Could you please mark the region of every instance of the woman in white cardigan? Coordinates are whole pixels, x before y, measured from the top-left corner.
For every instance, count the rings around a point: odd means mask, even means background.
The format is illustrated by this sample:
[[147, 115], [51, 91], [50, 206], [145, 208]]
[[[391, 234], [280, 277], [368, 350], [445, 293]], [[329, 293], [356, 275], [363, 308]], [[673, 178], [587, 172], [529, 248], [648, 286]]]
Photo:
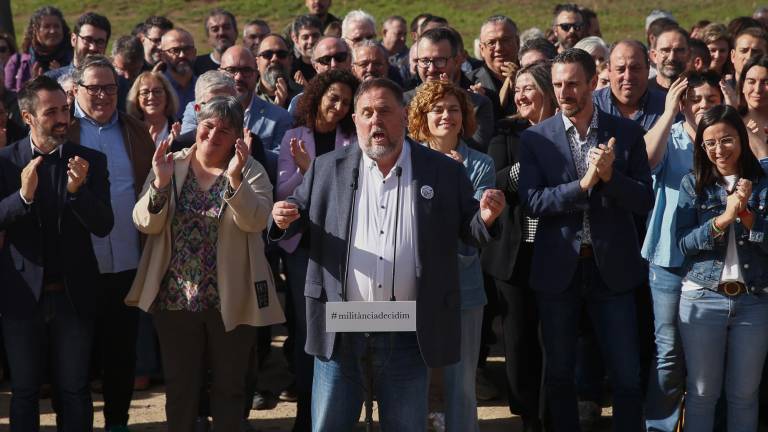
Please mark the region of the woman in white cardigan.
[[215, 431], [241, 431], [242, 411], [249, 354], [255, 339], [255, 327], [284, 322], [284, 316], [275, 291], [272, 274], [265, 258], [261, 233], [266, 226], [272, 203], [272, 188], [264, 168], [249, 156], [250, 152], [243, 140], [243, 110], [234, 97], [215, 97], [199, 111], [196, 142], [192, 147], [167, 155], [171, 137], [158, 146], [153, 159], [153, 168], [133, 212], [134, 223], [147, 238], [135, 281], [125, 302], [152, 313], [159, 336], [166, 383], [166, 412], [169, 431], [193, 432], [199, 404], [200, 390], [206, 367], [212, 370], [211, 405]]
[[[301, 183], [304, 175], [314, 158], [348, 145], [356, 145], [357, 141], [352, 116], [352, 101], [359, 82], [349, 71], [331, 70], [315, 76], [307, 85], [297, 108], [295, 123], [298, 126], [286, 132], [281, 144], [278, 165], [278, 176], [276, 190], [276, 200], [285, 200]], [[308, 239], [300, 234], [280, 242], [281, 249], [285, 249], [287, 277], [291, 300], [296, 315], [294, 347], [294, 368], [296, 375], [297, 411], [294, 430], [309, 430], [311, 418], [310, 413], [313, 361], [312, 357], [305, 353], [306, 327], [304, 285], [309, 254]]]

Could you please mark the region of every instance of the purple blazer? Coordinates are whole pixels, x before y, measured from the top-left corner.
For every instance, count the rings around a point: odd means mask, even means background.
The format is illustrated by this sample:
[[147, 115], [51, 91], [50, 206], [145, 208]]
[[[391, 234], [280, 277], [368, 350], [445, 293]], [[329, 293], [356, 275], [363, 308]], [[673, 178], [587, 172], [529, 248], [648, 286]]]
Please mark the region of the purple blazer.
[[[283, 137], [280, 147], [278, 163], [278, 172], [276, 190], [276, 201], [285, 200], [288, 196], [292, 195], [294, 191], [303, 181], [303, 176], [295, 163], [290, 151], [290, 139], [297, 138], [304, 141], [307, 152], [313, 160], [316, 156], [315, 142], [313, 132], [307, 127], [301, 126], [287, 131]], [[334, 149], [339, 149], [353, 144], [357, 145], [357, 135], [345, 135], [340, 128], [337, 128], [335, 144]], [[282, 240], [278, 243], [286, 252], [291, 253], [297, 249], [302, 234], [298, 234], [290, 238]]]

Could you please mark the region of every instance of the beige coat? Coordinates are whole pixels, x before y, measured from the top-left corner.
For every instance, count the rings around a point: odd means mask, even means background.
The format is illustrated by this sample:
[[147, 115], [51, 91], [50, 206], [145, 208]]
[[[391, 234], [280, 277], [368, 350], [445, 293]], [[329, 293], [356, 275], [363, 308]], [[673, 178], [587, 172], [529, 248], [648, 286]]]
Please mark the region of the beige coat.
[[[265, 326], [286, 321], [276, 294], [273, 277], [265, 256], [261, 233], [265, 229], [272, 206], [272, 186], [262, 165], [249, 157], [244, 168], [242, 184], [230, 199], [225, 199], [226, 207], [220, 219], [217, 247], [217, 278], [222, 318], [226, 332], [240, 325]], [[176, 206], [172, 193], [165, 207], [156, 215], [148, 212], [150, 183], [155, 179], [154, 173], [150, 171], [140, 197], [133, 210], [133, 220], [139, 231], [148, 235], [133, 285], [125, 300], [126, 305], [136, 306], [149, 313], [171, 260], [171, 224]], [[174, 170], [177, 192], [179, 196], [189, 170], [190, 160], [196, 146], [174, 153], [175, 166]], [[262, 295], [262, 308], [257, 299], [257, 290], [266, 283], [266, 305]]]

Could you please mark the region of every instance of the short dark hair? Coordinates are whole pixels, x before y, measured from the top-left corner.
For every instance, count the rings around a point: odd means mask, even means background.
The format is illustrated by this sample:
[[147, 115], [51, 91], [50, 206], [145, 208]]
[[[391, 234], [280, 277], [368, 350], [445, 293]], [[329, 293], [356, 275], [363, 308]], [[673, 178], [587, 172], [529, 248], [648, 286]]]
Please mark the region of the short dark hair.
[[[360, 82], [351, 72], [343, 70], [332, 69], [317, 75], [310, 80], [304, 89], [304, 93], [297, 106], [295, 117], [295, 126], [304, 126], [312, 130], [314, 130], [320, 104], [325, 93], [331, 85], [338, 83], [346, 85], [350, 88], [352, 95], [356, 93]], [[348, 114], [338, 123], [344, 133], [351, 134], [354, 130], [354, 124], [352, 118], [353, 107], [351, 107]]]
[[174, 23], [170, 20], [164, 16], [153, 15], [148, 17], [144, 22], [146, 30], [153, 27], [157, 27], [165, 31], [170, 30], [174, 28]]
[[382, 26], [390, 22], [396, 21], [406, 26], [407, 26], [407, 23], [404, 17], [397, 15], [393, 15], [388, 17], [382, 22]]
[[451, 54], [454, 58], [459, 52], [460, 44], [455, 30], [445, 27], [439, 27], [437, 28], [429, 29], [421, 35], [420, 40], [425, 39], [435, 44], [436, 44], [444, 40], [448, 41], [451, 47]]
[[81, 28], [85, 25], [90, 25], [106, 32], [107, 34], [107, 40], [109, 40], [111, 33], [111, 26], [110, 22], [107, 17], [97, 14], [93, 12], [87, 12], [79, 17], [74, 26], [73, 31], [74, 33], [79, 35]]
[[34, 113], [36, 112], [36, 106], [38, 102], [38, 92], [42, 90], [53, 91], [60, 91], [63, 93], [65, 92], [56, 80], [45, 75], [41, 75], [33, 79], [27, 81], [22, 87], [17, 96], [20, 111], [24, 111]]
[[588, 8], [584, 7], [579, 7], [579, 12], [581, 13], [583, 20], [587, 22], [594, 18], [598, 17], [596, 13], [592, 10]]
[[762, 67], [768, 69], [768, 54], [753, 55], [744, 65], [738, 78], [737, 83], [737, 95], [739, 96], [740, 104], [739, 110], [742, 115], [746, 114], [748, 110], [745, 99], [743, 96], [743, 88], [747, 73], [752, 67]]
[[676, 33], [684, 38], [687, 44], [690, 42], [690, 35], [686, 30], [678, 26], [670, 27], [660, 31], [653, 43], [653, 48], [655, 48], [659, 38], [664, 34], [669, 33]]
[[354, 97], [354, 107], [356, 107], [358, 101], [361, 96], [375, 89], [385, 89], [391, 92], [397, 101], [401, 106], [405, 106], [403, 91], [399, 85], [393, 81], [387, 78], [374, 78], [363, 82], [358, 87]]
[[102, 55], [90, 55], [85, 58], [82, 63], [73, 69], [72, 76], [73, 82], [76, 84], [82, 83], [83, 76], [88, 69], [93, 68], [104, 68], [110, 70], [113, 76], [116, 85], [118, 82], [118, 77], [115, 69], [110, 60], [106, 57]]
[[635, 39], [625, 39], [616, 42], [611, 45], [609, 49], [608, 63], [610, 64], [610, 59], [613, 52], [618, 46], [623, 45], [628, 45], [634, 47], [642, 52], [642, 56], [645, 61], [646, 66], [650, 68], [650, 61], [647, 47], [639, 41]]
[[733, 35], [738, 35], [743, 31], [748, 28], [759, 28], [764, 30], [764, 28], [760, 21], [758, 21], [751, 17], [743, 16], [732, 19], [727, 26], [729, 33]]
[[570, 48], [562, 52], [555, 57], [552, 62], [554, 64], [580, 64], [586, 76], [587, 81], [590, 81], [596, 74], [596, 65], [594, 60], [589, 53], [581, 49], [575, 48]]
[[692, 90], [701, 86], [707, 84], [716, 89], [722, 101], [724, 101], [724, 96], [720, 87], [720, 82], [721, 78], [720, 75], [712, 71], [701, 72], [703, 73], [693, 72], [687, 75], [688, 85], [688, 90]]
[[663, 32], [671, 28], [679, 27], [679, 24], [672, 19], [663, 17], [655, 20], [650, 24], [647, 31], [647, 37], [650, 44], [650, 36], [657, 37]]
[[448, 26], [448, 20], [443, 17], [434, 15], [430, 15], [425, 18], [419, 26], [419, 33], [423, 33], [428, 24], [433, 23], [439, 24], [441, 26]]
[[711, 62], [711, 55], [708, 48], [706, 43], [698, 39], [689, 39], [688, 43], [691, 54], [691, 59], [701, 58], [703, 63], [708, 66]]
[[577, 14], [582, 17], [583, 22], [584, 18], [582, 10], [577, 4], [573, 3], [564, 3], [562, 4], [558, 4], [554, 7], [553, 14], [553, 24], [555, 24], [554, 20], [556, 20], [557, 16], [563, 12], [568, 12]]
[[548, 40], [544, 38], [538, 37], [529, 40], [524, 43], [520, 50], [518, 54], [518, 58], [522, 58], [526, 53], [533, 51], [540, 52], [549, 60], [553, 59], [557, 53], [557, 47]]
[[113, 58], [119, 54], [129, 63], [133, 64], [143, 62], [144, 58], [144, 52], [142, 44], [137, 37], [126, 35], [118, 38], [113, 45], [112, 50], [112, 56]]
[[765, 175], [757, 159], [750, 148], [748, 134], [742, 119], [736, 109], [728, 105], [718, 105], [704, 112], [699, 122], [694, 143], [694, 159], [693, 170], [695, 178], [695, 189], [697, 194], [702, 194], [706, 187], [722, 181], [722, 176], [712, 165], [706, 154], [706, 150], [702, 148], [704, 131], [709, 127], [718, 123], [725, 123], [734, 128], [738, 134], [741, 148], [741, 152], [738, 161], [739, 176], [750, 180], [754, 182]]
[[748, 35], [753, 37], [757, 39], [761, 39], [765, 41], [767, 40], [766, 35], [767, 37], [766, 31], [761, 27], [747, 27], [736, 33], [731, 34], [735, 34], [732, 45], [735, 45], [736, 41], [744, 35]]
[[237, 24], [235, 16], [230, 12], [222, 8], [213, 8], [206, 17], [204, 23], [206, 37], [210, 34], [207, 25], [210, 18], [217, 16], [226, 16], [230, 21], [236, 33], [237, 33]]
[[301, 15], [296, 17], [292, 23], [290, 31], [294, 35], [298, 35], [299, 31], [304, 28], [315, 28], [321, 31], [323, 30], [321, 21], [317, 17], [313, 15], [305, 14], [307, 15]]
[[245, 24], [245, 26], [257, 25], [258, 26], [270, 28], [269, 23], [262, 19], [252, 19]]
[[426, 19], [432, 16], [430, 13], [422, 13], [417, 15], [411, 20], [411, 21], [409, 25], [410, 32], [413, 33], [417, 33], [419, 29], [419, 21], [423, 19]]

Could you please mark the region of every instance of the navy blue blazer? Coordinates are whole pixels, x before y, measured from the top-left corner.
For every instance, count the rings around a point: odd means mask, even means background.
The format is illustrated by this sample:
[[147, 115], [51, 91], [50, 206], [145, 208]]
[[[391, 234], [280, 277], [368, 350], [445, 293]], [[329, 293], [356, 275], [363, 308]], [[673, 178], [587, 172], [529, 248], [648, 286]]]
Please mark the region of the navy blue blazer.
[[[0, 150], [0, 230], [5, 231], [5, 240], [0, 253], [0, 314], [21, 318], [30, 317], [36, 312], [43, 286], [43, 245], [40, 210], [35, 202], [28, 206], [20, 197], [21, 172], [33, 157], [30, 142], [28, 137]], [[106, 157], [103, 153], [69, 142], [63, 143], [62, 156], [65, 160], [78, 155], [89, 162], [88, 178], [75, 196], [66, 192], [66, 173], [61, 169], [58, 221], [64, 252], [60, 258], [63, 262], [65, 288], [68, 295], [78, 313], [89, 314], [97, 312], [101, 301], [100, 291], [105, 287], [94, 286], [99, 272], [91, 241], [91, 235], [106, 236], [111, 230], [114, 223], [110, 197]]]
[[[463, 165], [431, 149], [411, 142], [412, 183], [417, 219], [417, 335], [421, 353], [428, 367], [439, 367], [458, 362], [460, 354], [460, 308], [458, 268], [456, 258], [459, 238], [469, 245], [480, 246], [500, 235], [499, 223], [495, 223], [488, 231], [480, 217], [479, 205]], [[325, 332], [325, 303], [340, 301], [347, 240], [347, 229], [352, 196], [351, 180], [353, 168], [358, 168], [362, 153], [358, 145], [353, 145], [333, 151], [314, 159], [301, 184], [287, 200], [298, 205], [301, 217], [284, 232], [270, 222], [269, 238], [273, 241], [289, 238], [299, 232], [309, 232], [310, 254], [305, 287], [307, 302], [307, 339], [305, 350], [309, 354], [327, 359], [332, 357], [336, 333]], [[425, 199], [419, 192], [423, 185], [430, 185], [434, 191], [433, 199]]]
[[567, 289], [576, 269], [581, 245], [575, 235], [583, 227], [583, 212], [588, 211], [595, 260], [604, 282], [615, 292], [629, 291], [639, 286], [646, 277], [647, 272], [640, 254], [640, 246], [633, 214], [645, 215], [652, 209], [654, 201], [651, 184], [651, 178], [644, 141], [644, 130], [633, 121], [613, 116], [598, 110], [598, 143], [607, 143], [612, 136], [616, 139], [615, 150], [616, 155], [611, 180], [606, 183], [601, 181], [593, 187], [591, 193], [581, 191], [578, 176], [560, 113], [521, 133], [519, 197], [521, 202], [532, 216], [539, 217], [531, 273], [531, 286], [538, 291], [561, 292]]

